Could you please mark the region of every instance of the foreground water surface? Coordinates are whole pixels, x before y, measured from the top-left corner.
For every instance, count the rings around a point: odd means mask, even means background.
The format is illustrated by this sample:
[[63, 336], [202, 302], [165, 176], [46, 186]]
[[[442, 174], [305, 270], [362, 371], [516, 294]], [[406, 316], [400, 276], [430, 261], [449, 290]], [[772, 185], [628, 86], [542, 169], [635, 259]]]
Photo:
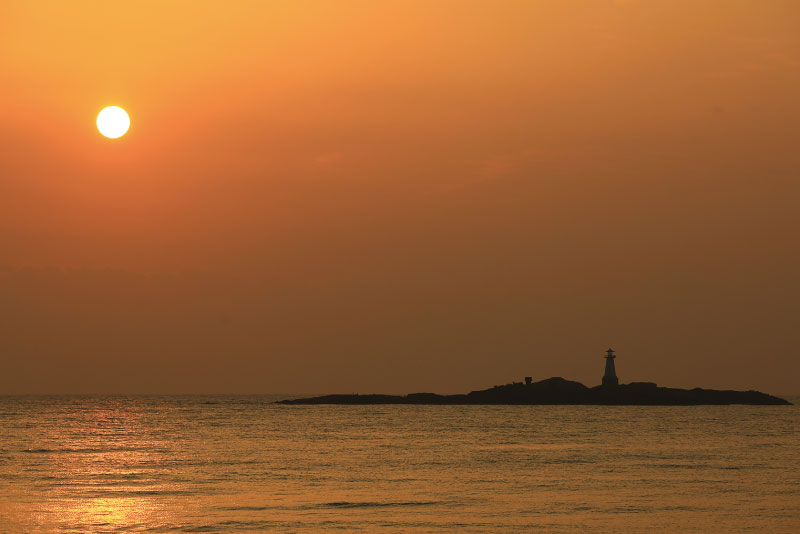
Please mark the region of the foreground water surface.
[[0, 397], [0, 533], [61, 532], [445, 532], [734, 532], [795, 533], [800, 531], [800, 406], [637, 407], [555, 406], [286, 406], [273, 404], [277, 396], [124, 396]]

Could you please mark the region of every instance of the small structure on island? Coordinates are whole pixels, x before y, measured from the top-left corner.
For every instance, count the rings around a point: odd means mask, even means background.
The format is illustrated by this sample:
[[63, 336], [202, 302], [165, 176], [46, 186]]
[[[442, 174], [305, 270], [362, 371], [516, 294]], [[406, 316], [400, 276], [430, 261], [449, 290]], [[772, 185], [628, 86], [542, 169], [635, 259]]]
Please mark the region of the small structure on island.
[[619, 382], [615, 369], [615, 365], [614, 361], [615, 357], [613, 349], [610, 348], [606, 351], [607, 355], [605, 356], [606, 362], [604, 375], [602, 379], [602, 385], [606, 387], [618, 386]]
[[526, 376], [525, 378], [524, 376], [526, 386], [530, 386], [532, 383], [532, 377], [530, 376]]

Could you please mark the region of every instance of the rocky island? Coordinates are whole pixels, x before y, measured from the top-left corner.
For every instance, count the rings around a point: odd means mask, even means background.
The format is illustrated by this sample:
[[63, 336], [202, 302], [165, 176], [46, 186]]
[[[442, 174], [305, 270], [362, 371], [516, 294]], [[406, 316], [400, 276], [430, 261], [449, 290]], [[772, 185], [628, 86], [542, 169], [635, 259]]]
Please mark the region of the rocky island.
[[295, 405], [329, 404], [346, 405], [399, 404], [450, 405], [728, 405], [733, 404], [756, 405], [791, 405], [784, 399], [757, 391], [718, 390], [697, 388], [687, 389], [660, 387], [650, 382], [635, 382], [619, 385], [614, 366], [614, 350], [608, 349], [606, 359], [606, 367], [601, 386], [588, 387], [581, 383], [556, 377], [534, 382], [531, 377], [525, 377], [525, 382], [516, 382], [466, 394], [442, 395], [431, 393], [416, 393], [407, 395], [357, 394], [338, 394], [278, 401], [282, 404]]

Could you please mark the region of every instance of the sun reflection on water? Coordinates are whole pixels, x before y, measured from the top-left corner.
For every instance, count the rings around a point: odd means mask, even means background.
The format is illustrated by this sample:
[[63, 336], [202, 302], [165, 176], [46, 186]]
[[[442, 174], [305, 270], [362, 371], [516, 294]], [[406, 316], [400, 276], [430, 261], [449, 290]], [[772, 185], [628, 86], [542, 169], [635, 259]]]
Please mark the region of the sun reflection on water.
[[105, 399], [96, 403], [87, 403], [73, 411], [68, 411], [58, 425], [43, 425], [39, 437], [42, 447], [25, 449], [36, 463], [42, 479], [49, 481], [46, 499], [31, 517], [33, 525], [70, 532], [97, 532], [126, 530], [155, 525], [177, 524], [180, 514], [186, 512], [187, 502], [177, 506], [176, 500], [185, 494], [176, 478], [177, 467], [182, 463], [178, 446], [158, 437], [161, 430], [136, 403], [125, 402], [120, 399]]

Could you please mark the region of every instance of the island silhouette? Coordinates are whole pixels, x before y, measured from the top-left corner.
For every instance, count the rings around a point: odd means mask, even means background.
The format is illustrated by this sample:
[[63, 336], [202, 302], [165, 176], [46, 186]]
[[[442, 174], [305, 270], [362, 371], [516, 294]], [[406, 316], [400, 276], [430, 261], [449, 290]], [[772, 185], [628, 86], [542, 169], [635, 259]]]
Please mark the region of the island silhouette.
[[535, 382], [528, 375], [523, 382], [515, 382], [465, 394], [442, 395], [434, 393], [416, 393], [405, 395], [367, 394], [336, 394], [276, 401], [281, 404], [296, 405], [331, 404], [346, 405], [401, 404], [436, 405], [729, 405], [733, 404], [754, 405], [792, 405], [788, 400], [757, 391], [716, 390], [699, 388], [687, 389], [661, 387], [651, 382], [635, 382], [620, 384], [616, 374], [614, 349], [607, 349], [605, 358], [606, 363], [601, 385], [590, 388], [579, 382], [554, 377]]

